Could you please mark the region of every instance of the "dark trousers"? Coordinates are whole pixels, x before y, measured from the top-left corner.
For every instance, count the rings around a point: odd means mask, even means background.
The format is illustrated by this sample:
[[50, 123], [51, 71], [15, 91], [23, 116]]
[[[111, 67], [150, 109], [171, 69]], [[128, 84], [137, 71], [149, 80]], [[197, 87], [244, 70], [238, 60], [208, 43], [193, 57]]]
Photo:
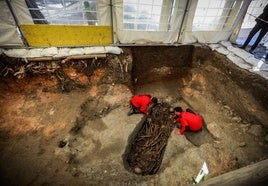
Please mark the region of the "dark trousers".
[[264, 37], [268, 30], [268, 26], [265, 26], [267, 25], [257, 23], [252, 29], [247, 38], [247, 39], [243, 45], [243, 48], [245, 48], [249, 43], [255, 34], [260, 30], [259, 36], [258, 36], [256, 41], [255, 42], [252, 46], [250, 50], [252, 50], [253, 51], [258, 45], [263, 37]]
[[133, 105], [132, 104], [130, 101], [130, 108], [131, 106], [129, 113], [128, 111], [128, 115], [137, 114], [141, 113], [141, 111]]
[[141, 113], [141, 111], [137, 108], [131, 104], [131, 108], [134, 114], [135, 113]]

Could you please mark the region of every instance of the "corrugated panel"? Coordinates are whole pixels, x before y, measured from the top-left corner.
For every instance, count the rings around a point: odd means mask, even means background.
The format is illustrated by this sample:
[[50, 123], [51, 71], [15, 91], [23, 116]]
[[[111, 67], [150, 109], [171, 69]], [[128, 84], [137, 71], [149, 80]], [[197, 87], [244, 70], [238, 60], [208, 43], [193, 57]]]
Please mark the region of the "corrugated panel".
[[112, 44], [112, 35], [111, 26], [85, 26], [63, 25], [56, 25], [34, 24], [22, 24], [21, 27], [24, 35], [30, 46], [35, 47], [59, 46], [78, 46], [99, 45], [103, 45]]

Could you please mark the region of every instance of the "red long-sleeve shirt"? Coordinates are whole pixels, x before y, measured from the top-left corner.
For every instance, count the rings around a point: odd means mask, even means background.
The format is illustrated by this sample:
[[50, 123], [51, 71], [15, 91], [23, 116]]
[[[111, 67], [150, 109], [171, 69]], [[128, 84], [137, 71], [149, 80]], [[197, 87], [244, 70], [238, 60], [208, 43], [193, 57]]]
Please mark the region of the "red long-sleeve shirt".
[[176, 122], [182, 123], [181, 124], [180, 134], [184, 134], [184, 132], [187, 126], [191, 131], [197, 131], [201, 129], [203, 124], [202, 117], [200, 115], [191, 113], [189, 112], [184, 111], [182, 112], [181, 113], [180, 118], [179, 116], [176, 120]]
[[148, 107], [151, 102], [151, 96], [149, 95], [137, 95], [133, 96], [131, 100], [131, 104], [136, 108], [138, 109], [142, 112], [147, 115], [149, 114], [147, 110]]

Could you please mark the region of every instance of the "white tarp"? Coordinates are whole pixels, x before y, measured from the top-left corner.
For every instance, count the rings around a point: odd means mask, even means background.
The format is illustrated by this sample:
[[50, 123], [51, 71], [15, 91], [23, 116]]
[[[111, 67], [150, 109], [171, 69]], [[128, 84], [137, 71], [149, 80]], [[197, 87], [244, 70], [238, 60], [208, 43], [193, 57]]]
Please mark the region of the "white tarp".
[[98, 11], [99, 21], [99, 25], [111, 25], [111, 11], [110, 0], [97, 0], [96, 3], [97, 3]]
[[227, 41], [221, 41], [223, 42], [219, 42], [219, 44], [209, 44], [208, 46], [213, 50], [215, 50], [220, 53], [224, 55], [229, 59], [235, 64], [241, 68], [245, 69], [249, 71], [260, 75], [266, 79], [268, 79], [268, 64], [266, 64], [263, 60], [257, 59], [251, 54], [242, 49], [234, 47], [233, 47], [231, 43]]
[[0, 0], [0, 5], [1, 9], [0, 14], [0, 46], [23, 46], [23, 43], [19, 35], [15, 22], [9, 9], [8, 6], [4, 0]]
[[14, 1], [15, 0], [11, 1], [10, 1], [12, 8], [18, 20], [19, 24], [32, 24], [33, 22], [29, 11], [25, 2], [25, 0], [18, 0]]

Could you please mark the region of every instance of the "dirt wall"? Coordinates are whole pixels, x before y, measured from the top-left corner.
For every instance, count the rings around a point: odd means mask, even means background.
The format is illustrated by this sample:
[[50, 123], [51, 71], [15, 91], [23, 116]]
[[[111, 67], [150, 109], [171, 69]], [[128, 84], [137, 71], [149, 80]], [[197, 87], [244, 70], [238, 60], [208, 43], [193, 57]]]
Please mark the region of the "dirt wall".
[[246, 70], [238, 67], [233, 63], [225, 56], [216, 52], [214, 52], [207, 47], [196, 47], [193, 54], [193, 63], [195, 67], [200, 67], [203, 69], [203, 73], [209, 83], [208, 84], [209, 91], [212, 93], [216, 100], [221, 100], [230, 106], [245, 119], [251, 122], [255, 122], [263, 124], [268, 129], [268, 125], [267, 123], [268, 119], [267, 115], [268, 107], [268, 81], [262, 77]]
[[133, 81], [136, 86], [165, 79], [167, 80], [178, 77], [181, 78], [187, 76], [189, 68], [192, 66], [192, 61], [194, 47], [191, 45], [187, 46], [183, 46], [177, 47], [173, 46], [169, 47], [164, 46], [164, 47], [160, 46], [142, 47], [131, 47], [132, 54], [134, 63], [133, 62], [132, 77]]
[[[240, 115], [249, 122], [255, 122], [260, 123], [267, 127], [267, 122], [268, 118], [266, 114], [268, 110], [268, 81], [258, 75], [238, 67], [225, 56], [213, 51], [209, 47], [196, 46], [193, 45], [189, 46], [167, 47], [166, 46], [150, 47], [131, 47], [134, 62], [133, 66], [132, 77], [134, 83], [134, 87], [144, 84], [165, 79], [177, 79], [182, 82], [185, 79], [190, 79], [198, 73], [205, 77], [207, 84], [206, 90], [214, 96], [215, 101], [221, 100], [224, 103], [230, 106]], [[196, 69], [199, 70], [193, 73], [192, 74], [191, 69]]]
[[[0, 86], [0, 182], [6, 185], [193, 185], [193, 179], [198, 173], [203, 163], [207, 163], [209, 170], [209, 174], [206, 179], [267, 159], [267, 132], [262, 127], [267, 119], [266, 97], [267, 93], [266, 81], [259, 77], [237, 67], [223, 56], [211, 51], [208, 47], [193, 46], [163, 47], [124, 47], [124, 53], [119, 55], [108, 54], [106, 58], [62, 61], [50, 61], [26, 62], [18, 59], [0, 58], [1, 77]], [[179, 106], [192, 108], [203, 116], [207, 128], [197, 133], [185, 132], [185, 135], [178, 135], [178, 129], [174, 128], [169, 137], [160, 166], [156, 174], [144, 176], [137, 175], [125, 168], [123, 156], [142, 119], [147, 117], [141, 114], [127, 115], [129, 108], [129, 99], [136, 93], [149, 93], [159, 98], [159, 103], [166, 102], [172, 107]], [[250, 81], [252, 90], [248, 90], [246, 83], [240, 81]]]

